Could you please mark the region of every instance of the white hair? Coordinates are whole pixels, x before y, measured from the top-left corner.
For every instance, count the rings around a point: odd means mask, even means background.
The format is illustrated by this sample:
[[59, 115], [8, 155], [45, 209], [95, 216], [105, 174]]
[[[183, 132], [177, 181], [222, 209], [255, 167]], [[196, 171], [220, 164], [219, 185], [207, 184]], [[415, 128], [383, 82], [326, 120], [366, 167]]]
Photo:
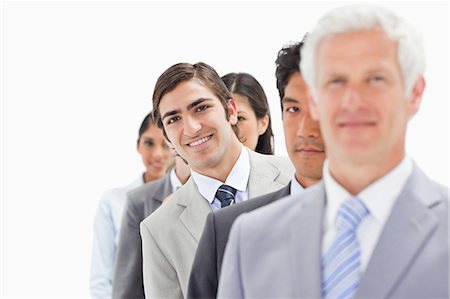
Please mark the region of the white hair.
[[425, 58], [423, 42], [420, 34], [410, 25], [392, 11], [384, 7], [367, 5], [352, 5], [334, 9], [321, 18], [306, 40], [301, 53], [301, 57], [300, 68], [304, 79], [310, 87], [315, 99], [317, 98], [316, 73], [317, 62], [315, 57], [321, 41], [325, 38], [333, 35], [375, 28], [381, 28], [387, 35], [390, 38], [398, 43], [397, 58], [402, 72], [404, 85], [404, 90], [406, 94], [411, 94], [414, 83], [425, 70]]

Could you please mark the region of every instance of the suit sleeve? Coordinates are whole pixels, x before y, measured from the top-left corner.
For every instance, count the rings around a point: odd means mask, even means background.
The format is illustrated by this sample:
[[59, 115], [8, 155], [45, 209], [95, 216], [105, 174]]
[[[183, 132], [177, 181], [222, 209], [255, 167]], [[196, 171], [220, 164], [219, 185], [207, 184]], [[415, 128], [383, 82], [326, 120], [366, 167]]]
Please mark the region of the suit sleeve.
[[217, 273], [216, 247], [214, 217], [214, 213], [209, 213], [206, 222], [204, 230], [198, 245], [191, 271], [188, 287], [188, 292], [187, 299], [200, 298], [215, 298], [217, 293], [218, 280]]
[[241, 215], [236, 220], [231, 228], [229, 240], [226, 247], [220, 275], [220, 279], [218, 289], [217, 298], [244, 298], [244, 293], [241, 276], [241, 269], [242, 269], [240, 253], [240, 245], [242, 220], [245, 215]]
[[142, 240], [143, 266], [143, 275], [145, 298], [180, 298], [182, 292], [177, 274], [174, 268], [170, 263], [168, 259], [144, 221], [140, 225]]
[[140, 223], [142, 219], [134, 204], [128, 197], [126, 206], [122, 222], [115, 271], [113, 281], [113, 291], [112, 295], [113, 299], [136, 299], [144, 298], [144, 294], [142, 268], [142, 245], [139, 228]]

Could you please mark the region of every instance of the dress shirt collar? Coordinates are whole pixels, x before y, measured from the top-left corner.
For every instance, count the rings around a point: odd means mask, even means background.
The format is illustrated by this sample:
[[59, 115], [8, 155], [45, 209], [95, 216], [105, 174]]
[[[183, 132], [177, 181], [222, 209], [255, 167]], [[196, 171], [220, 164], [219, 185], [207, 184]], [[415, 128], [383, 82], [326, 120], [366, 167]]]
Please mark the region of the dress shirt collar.
[[301, 194], [304, 190], [303, 186], [298, 182], [295, 176], [295, 172], [293, 176], [293, 177], [290, 183], [290, 193], [291, 197], [293, 195]]
[[233, 167], [226, 180], [225, 183], [210, 177], [203, 175], [191, 170], [191, 174], [193, 179], [197, 186], [200, 193], [203, 197], [207, 199], [211, 205], [214, 200], [215, 194], [218, 188], [223, 184], [229, 185], [234, 188], [239, 192], [246, 192], [250, 171], [250, 162], [248, 150], [242, 146], [240, 155], [237, 161]]
[[170, 180], [172, 188], [172, 193], [174, 193], [177, 189], [183, 185], [182, 183], [176, 174], [175, 168], [172, 168], [170, 171]]
[[[374, 220], [383, 226], [387, 219], [397, 198], [401, 192], [408, 178], [412, 174], [413, 166], [412, 159], [406, 155], [401, 162], [393, 169], [385, 175], [368, 186], [355, 196], [362, 200], [366, 206]], [[329, 162], [327, 159], [324, 164], [323, 177], [327, 198], [325, 226], [326, 230], [334, 224], [338, 210], [343, 202], [348, 199], [354, 197], [335, 180], [330, 173], [329, 168]]]

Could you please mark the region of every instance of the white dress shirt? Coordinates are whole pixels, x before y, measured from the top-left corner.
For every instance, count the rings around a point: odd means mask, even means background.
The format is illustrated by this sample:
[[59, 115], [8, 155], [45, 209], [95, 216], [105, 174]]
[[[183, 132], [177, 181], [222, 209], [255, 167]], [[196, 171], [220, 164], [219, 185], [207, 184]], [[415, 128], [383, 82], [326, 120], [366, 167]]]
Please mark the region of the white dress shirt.
[[173, 193], [179, 188], [183, 185], [182, 183], [176, 174], [175, 168], [171, 168], [173, 169], [170, 172], [170, 180], [172, 188], [172, 193]]
[[291, 179], [290, 188], [290, 196], [300, 194], [304, 191], [304, 187], [298, 182], [296, 178], [295, 173], [294, 174], [292, 181]]
[[209, 203], [213, 210], [217, 210], [221, 208], [221, 202], [215, 199], [215, 195], [219, 187], [224, 184], [231, 186], [237, 190], [235, 197], [235, 199], [232, 204], [244, 201], [248, 199], [248, 183], [250, 172], [250, 163], [248, 149], [242, 146], [240, 155], [224, 183], [220, 181], [210, 177], [202, 175], [192, 170], [191, 171], [192, 177], [197, 186], [200, 193]]
[[143, 175], [129, 185], [122, 188], [111, 189], [105, 192], [100, 200], [94, 221], [94, 235], [91, 262], [90, 285], [90, 290], [92, 298], [100, 298], [104, 299], [111, 298], [112, 294], [112, 280], [114, 271], [116, 252], [118, 245], [121, 222], [126, 200], [126, 196], [127, 192], [144, 184]]
[[406, 156], [395, 168], [379, 179], [368, 186], [357, 195], [353, 196], [337, 182], [330, 173], [327, 159], [324, 164], [323, 179], [326, 191], [327, 201], [325, 210], [324, 225], [325, 230], [322, 247], [322, 257], [327, 251], [332, 244], [337, 235], [337, 231], [335, 225], [337, 213], [342, 203], [346, 200], [356, 197], [362, 200], [369, 212], [369, 213], [361, 222], [357, 230], [357, 237], [361, 251], [361, 269], [364, 273], [380, 235], [391, 212], [394, 204], [408, 178], [412, 174], [413, 166], [412, 160]]

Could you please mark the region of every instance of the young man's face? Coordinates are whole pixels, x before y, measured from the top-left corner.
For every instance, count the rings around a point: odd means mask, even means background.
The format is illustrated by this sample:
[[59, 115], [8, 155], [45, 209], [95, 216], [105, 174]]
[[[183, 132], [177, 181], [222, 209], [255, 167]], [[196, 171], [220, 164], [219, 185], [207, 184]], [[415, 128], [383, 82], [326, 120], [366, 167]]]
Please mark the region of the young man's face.
[[327, 146], [330, 160], [355, 163], [367, 162], [388, 163], [393, 159], [397, 160], [403, 156], [404, 152], [405, 133], [408, 119], [417, 111], [424, 85], [422, 78], [416, 82], [412, 96], [407, 96], [404, 91], [404, 83], [397, 57], [397, 43], [388, 38], [386, 34], [378, 28], [340, 34], [326, 38], [321, 42], [317, 52], [317, 74], [316, 78], [317, 101], [311, 103], [316, 109], [314, 115], [318, 117]]
[[162, 97], [159, 105], [159, 109], [165, 131], [169, 140], [176, 150], [188, 163], [191, 169], [202, 174], [207, 174], [209, 170], [225, 163], [235, 163], [228, 161], [227, 157], [234, 142], [239, 142], [231, 126], [237, 123], [236, 104], [230, 99], [228, 106], [229, 116], [229, 120], [226, 119], [226, 114], [223, 106], [218, 98], [204, 85], [196, 79], [192, 79], [178, 84], [175, 89], [169, 92]]
[[296, 169], [296, 179], [305, 187], [321, 179], [323, 162], [325, 158], [324, 146], [318, 122], [312, 119], [310, 114], [305, 83], [299, 72], [292, 74], [284, 91], [285, 95], [282, 101], [283, 126], [284, 130], [286, 147], [290, 158]]

